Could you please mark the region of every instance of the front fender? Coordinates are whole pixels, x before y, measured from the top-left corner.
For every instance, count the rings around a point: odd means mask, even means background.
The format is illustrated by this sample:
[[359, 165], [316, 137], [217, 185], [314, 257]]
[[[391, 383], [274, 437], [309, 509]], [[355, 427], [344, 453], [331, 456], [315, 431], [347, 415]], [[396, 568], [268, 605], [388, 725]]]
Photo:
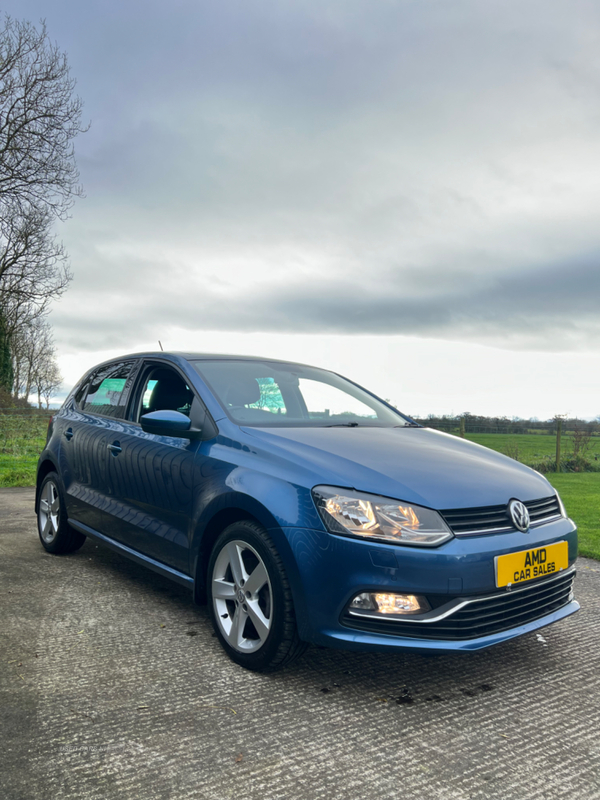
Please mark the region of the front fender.
[[192, 520], [191, 561], [192, 573], [201, 588], [204, 580], [204, 573], [213, 543], [221, 531], [234, 521], [244, 518], [254, 519], [266, 529], [281, 558], [291, 588], [300, 637], [305, 638], [309, 630], [308, 615], [298, 565], [286, 531], [293, 531], [299, 528], [324, 529], [308, 488], [246, 468], [238, 467], [230, 471], [221, 492], [217, 492], [215, 486], [201, 498], [197, 497]]

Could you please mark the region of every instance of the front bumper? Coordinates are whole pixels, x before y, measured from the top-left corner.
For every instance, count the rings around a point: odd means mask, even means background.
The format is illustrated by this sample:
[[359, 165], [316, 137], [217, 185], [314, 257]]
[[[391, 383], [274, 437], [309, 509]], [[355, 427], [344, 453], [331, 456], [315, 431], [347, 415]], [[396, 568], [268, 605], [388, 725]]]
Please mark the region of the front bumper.
[[[416, 651], [473, 650], [487, 647], [545, 626], [577, 611], [580, 607], [572, 597], [571, 587], [577, 550], [577, 531], [571, 520], [561, 519], [531, 530], [526, 534], [520, 532], [457, 538], [439, 547], [430, 549], [383, 544], [335, 535], [322, 531], [295, 528], [284, 531], [294, 555], [296, 580], [292, 581], [301, 638], [316, 644], [360, 650], [406, 649]], [[558, 575], [529, 582], [511, 590], [496, 588], [494, 561], [496, 556], [563, 541], [568, 541], [569, 569]], [[433, 618], [449, 610], [444, 623], [431, 623], [358, 618], [347, 613], [350, 601], [358, 592], [394, 592], [416, 594], [435, 598]], [[486, 612], [482, 619], [456, 626], [461, 617], [477, 617], [475, 599]], [[417, 632], [422, 625], [423, 635]], [[425, 634], [425, 624], [430, 626]]]

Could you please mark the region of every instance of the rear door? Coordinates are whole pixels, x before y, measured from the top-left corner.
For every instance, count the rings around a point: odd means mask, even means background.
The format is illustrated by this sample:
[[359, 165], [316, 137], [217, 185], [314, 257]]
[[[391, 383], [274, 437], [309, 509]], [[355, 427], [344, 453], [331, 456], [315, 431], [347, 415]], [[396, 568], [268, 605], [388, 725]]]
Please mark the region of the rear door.
[[114, 442], [120, 449], [109, 458], [109, 480], [115, 500], [108, 510], [110, 517], [108, 523], [114, 537], [136, 550], [185, 573], [189, 574], [189, 529], [192, 510], [194, 463], [201, 441], [146, 433], [142, 429], [139, 420], [144, 413], [166, 409], [177, 410], [191, 417], [204, 414], [203, 406], [188, 384], [184, 374], [173, 366], [164, 363], [148, 361], [144, 363], [132, 398], [129, 419], [120, 423], [119, 433]]
[[118, 438], [120, 427], [124, 419], [129, 393], [133, 385], [137, 364], [136, 360], [124, 360], [104, 365], [93, 373], [76, 394], [61, 421], [62, 429], [60, 453], [61, 472], [65, 486], [67, 512], [69, 517], [110, 536], [111, 532], [107, 528], [107, 510], [114, 499], [109, 476], [109, 461], [112, 456], [111, 444]]

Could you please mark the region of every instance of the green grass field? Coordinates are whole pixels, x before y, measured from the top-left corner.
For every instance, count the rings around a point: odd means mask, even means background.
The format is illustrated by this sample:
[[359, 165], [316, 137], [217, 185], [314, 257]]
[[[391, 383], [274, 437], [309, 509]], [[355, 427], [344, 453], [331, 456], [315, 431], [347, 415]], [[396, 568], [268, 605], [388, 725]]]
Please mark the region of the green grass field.
[[562, 499], [568, 514], [578, 526], [579, 536], [579, 554], [585, 556], [600, 560], [600, 473], [564, 474], [550, 474], [546, 476], [559, 493]]
[[40, 453], [44, 447], [48, 422], [48, 414], [38, 414], [20, 413], [16, 412], [0, 415], [0, 487], [21, 486], [35, 485], [36, 464]]
[[[465, 438], [494, 450], [514, 457], [513, 453], [518, 455], [518, 460], [523, 463], [528, 464], [546, 456], [555, 457], [556, 449], [556, 435], [514, 434], [471, 434], [467, 433]], [[592, 461], [596, 455], [600, 462], [600, 436], [595, 436], [590, 439], [588, 456]], [[564, 434], [561, 439], [561, 453], [563, 457], [573, 451], [572, 435]]]

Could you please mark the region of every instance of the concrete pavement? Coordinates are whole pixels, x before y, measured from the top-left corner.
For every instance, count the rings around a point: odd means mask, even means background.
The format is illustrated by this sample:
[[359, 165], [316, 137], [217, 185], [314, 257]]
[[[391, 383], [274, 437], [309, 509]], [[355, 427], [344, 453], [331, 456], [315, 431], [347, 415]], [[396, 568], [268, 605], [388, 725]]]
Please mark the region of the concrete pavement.
[[0, 797], [4, 800], [92, 799], [163, 800], [190, 798], [213, 800], [384, 800], [551, 799], [590, 800], [600, 797], [600, 563], [580, 558], [575, 592], [583, 611], [551, 627], [482, 653], [425, 658], [420, 656], [355, 654], [312, 648], [287, 671], [267, 676], [246, 672], [229, 661], [214, 638], [205, 608], [196, 608], [185, 590], [89, 541], [77, 554], [56, 558], [43, 551], [36, 534], [32, 489], [0, 489], [0, 587], [2, 618], [0, 629]]

